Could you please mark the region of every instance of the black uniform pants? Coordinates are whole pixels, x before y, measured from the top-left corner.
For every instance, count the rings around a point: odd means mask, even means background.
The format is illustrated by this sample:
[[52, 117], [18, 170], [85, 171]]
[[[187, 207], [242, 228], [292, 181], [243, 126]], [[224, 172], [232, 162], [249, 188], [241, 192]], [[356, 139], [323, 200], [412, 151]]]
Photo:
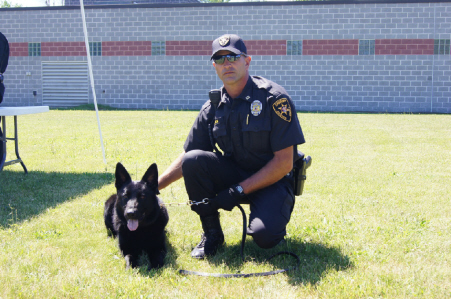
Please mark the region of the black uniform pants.
[[[0, 162], [3, 157], [3, 143], [4, 142], [0, 141]], [[3, 136], [2, 130], [1, 127], [1, 116], [0, 119], [0, 138], [4, 137]]]
[[[285, 178], [272, 185], [248, 195], [247, 198], [250, 203], [250, 208], [249, 225], [247, 229], [247, 234], [252, 236], [257, 245], [263, 248], [270, 248], [275, 246], [283, 239], [286, 234], [286, 226], [289, 221], [294, 205], [295, 199], [290, 179]], [[182, 168], [185, 185], [190, 201], [200, 201], [205, 198], [211, 198], [215, 197], [217, 193], [231, 186], [244, 180], [252, 174], [239, 168], [232, 160], [217, 153], [194, 150], [186, 153], [182, 162]]]

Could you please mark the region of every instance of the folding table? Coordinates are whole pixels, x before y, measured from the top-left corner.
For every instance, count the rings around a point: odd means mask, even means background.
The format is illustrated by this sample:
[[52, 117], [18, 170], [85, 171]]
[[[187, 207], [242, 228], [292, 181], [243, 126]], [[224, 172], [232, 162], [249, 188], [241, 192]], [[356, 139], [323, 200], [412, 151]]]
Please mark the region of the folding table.
[[[21, 107], [0, 107], [0, 116], [2, 121], [3, 135], [0, 139], [1, 143], [0, 144], [3, 148], [3, 153], [0, 157], [0, 171], [2, 171], [4, 166], [6, 166], [17, 163], [21, 164], [25, 172], [28, 173], [27, 169], [19, 154], [18, 138], [17, 119], [17, 115], [33, 114], [45, 112], [49, 111], [49, 106], [23, 106]], [[6, 148], [6, 144], [7, 140], [14, 140], [15, 144], [15, 148], [16, 158], [18, 158], [14, 160], [6, 161], [6, 155], [7, 153]], [[14, 138], [7, 138], [6, 125], [6, 116], [14, 116]]]

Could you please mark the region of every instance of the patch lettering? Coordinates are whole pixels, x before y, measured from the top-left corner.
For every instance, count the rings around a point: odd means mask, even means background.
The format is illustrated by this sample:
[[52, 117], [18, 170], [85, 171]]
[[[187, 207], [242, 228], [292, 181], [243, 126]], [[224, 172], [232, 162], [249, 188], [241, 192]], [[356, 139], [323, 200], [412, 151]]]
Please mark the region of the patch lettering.
[[282, 98], [278, 100], [273, 104], [273, 108], [275, 112], [279, 117], [288, 122], [291, 122], [292, 114], [292, 112], [291, 107], [289, 102], [286, 98]]

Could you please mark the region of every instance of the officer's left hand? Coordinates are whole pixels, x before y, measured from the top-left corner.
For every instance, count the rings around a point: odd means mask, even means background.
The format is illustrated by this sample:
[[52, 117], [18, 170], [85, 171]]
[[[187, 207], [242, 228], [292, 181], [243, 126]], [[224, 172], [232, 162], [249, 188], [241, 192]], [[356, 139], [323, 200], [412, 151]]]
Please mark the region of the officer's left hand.
[[237, 190], [238, 185], [234, 185], [227, 189], [223, 190], [214, 198], [210, 200], [210, 204], [217, 209], [223, 209], [229, 211], [231, 211], [235, 206], [239, 204], [241, 199], [242, 200], [245, 196], [245, 195]]

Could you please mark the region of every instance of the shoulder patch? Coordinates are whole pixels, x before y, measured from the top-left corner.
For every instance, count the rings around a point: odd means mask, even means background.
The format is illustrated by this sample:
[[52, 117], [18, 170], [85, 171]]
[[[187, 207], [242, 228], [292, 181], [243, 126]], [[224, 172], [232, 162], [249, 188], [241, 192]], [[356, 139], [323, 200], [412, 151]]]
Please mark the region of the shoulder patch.
[[288, 122], [291, 122], [292, 114], [292, 110], [289, 102], [286, 98], [282, 98], [278, 100], [272, 105], [272, 106], [275, 112], [279, 117]]

